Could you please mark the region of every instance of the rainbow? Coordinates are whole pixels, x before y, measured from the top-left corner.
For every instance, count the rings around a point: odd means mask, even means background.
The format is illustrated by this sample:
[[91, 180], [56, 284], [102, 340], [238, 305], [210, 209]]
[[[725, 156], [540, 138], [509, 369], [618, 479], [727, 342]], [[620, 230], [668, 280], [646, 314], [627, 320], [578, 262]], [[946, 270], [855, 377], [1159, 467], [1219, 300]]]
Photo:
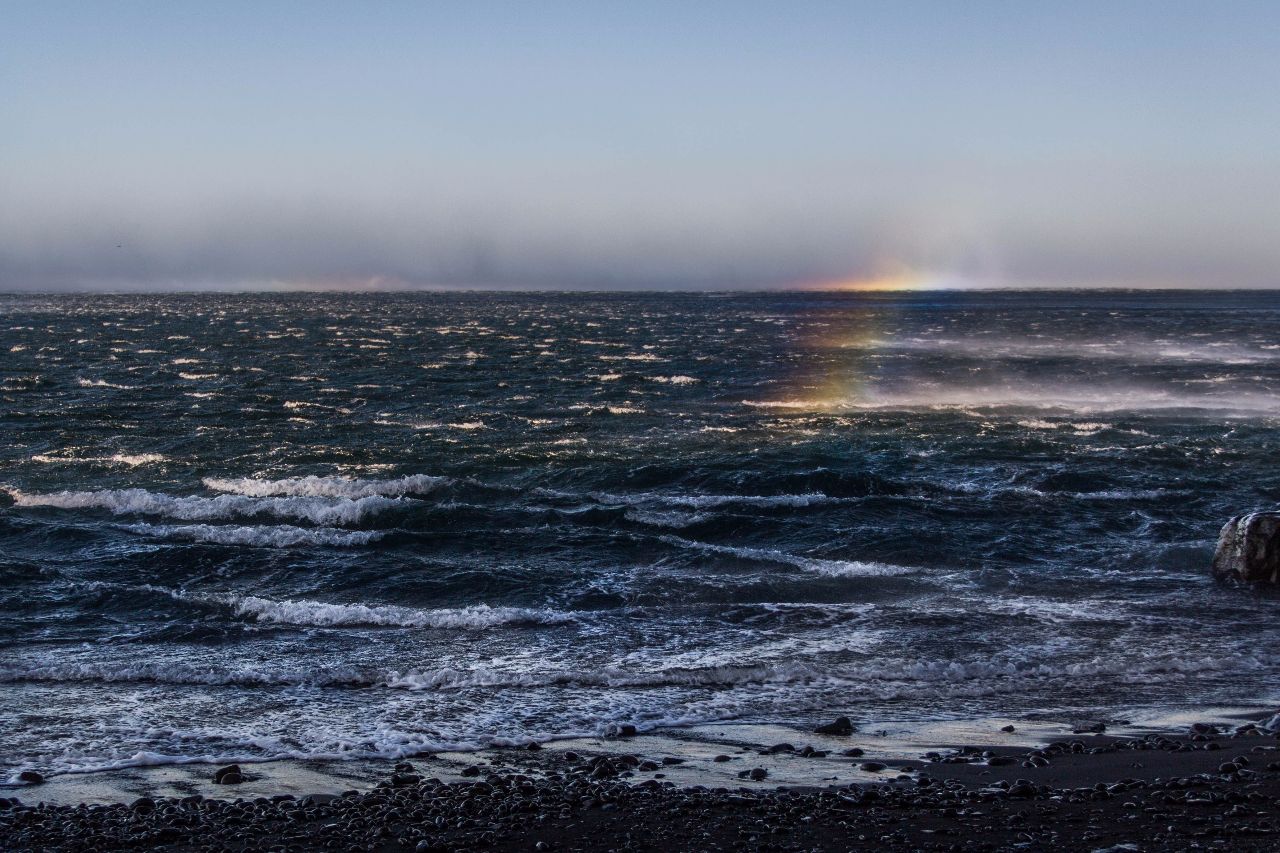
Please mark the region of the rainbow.
[[[768, 407], [815, 411], [839, 410], [875, 401], [883, 367], [876, 354], [885, 341], [884, 321], [894, 310], [892, 305], [878, 302], [861, 305], [855, 300], [838, 308], [824, 307], [824, 313], [808, 316], [810, 328], [799, 346], [810, 358], [789, 378], [787, 399], [754, 404]], [[888, 272], [875, 275], [799, 283], [788, 289], [836, 293], [872, 293], [952, 289], [964, 286], [958, 277], [912, 270], [902, 265], [887, 265]]]

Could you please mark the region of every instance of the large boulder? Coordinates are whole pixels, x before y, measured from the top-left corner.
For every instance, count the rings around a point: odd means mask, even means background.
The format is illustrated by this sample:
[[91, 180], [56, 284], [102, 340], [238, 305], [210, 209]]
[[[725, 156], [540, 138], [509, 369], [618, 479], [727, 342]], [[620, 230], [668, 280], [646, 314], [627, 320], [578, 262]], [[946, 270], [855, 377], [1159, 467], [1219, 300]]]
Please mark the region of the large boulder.
[[1250, 513], [1235, 517], [1226, 523], [1220, 533], [1212, 565], [1213, 574], [1218, 579], [1280, 586], [1280, 511]]

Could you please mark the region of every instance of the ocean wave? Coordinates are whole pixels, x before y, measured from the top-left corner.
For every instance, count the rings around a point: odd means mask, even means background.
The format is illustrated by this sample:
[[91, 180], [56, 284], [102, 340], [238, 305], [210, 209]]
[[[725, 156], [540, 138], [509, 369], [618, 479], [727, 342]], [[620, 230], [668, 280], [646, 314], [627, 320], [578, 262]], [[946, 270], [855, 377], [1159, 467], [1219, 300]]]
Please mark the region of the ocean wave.
[[225, 520], [230, 518], [263, 515], [300, 519], [319, 525], [349, 525], [357, 523], [374, 514], [416, 502], [410, 499], [372, 496], [355, 499], [346, 498], [290, 497], [261, 498], [238, 495], [221, 495], [216, 497], [176, 496], [136, 488], [93, 491], [69, 491], [41, 494], [28, 494], [15, 489], [6, 489], [17, 506], [69, 509], [103, 509], [118, 515], [156, 515], [187, 521]]
[[78, 378], [77, 383], [80, 387], [89, 388], [102, 388], [118, 390], [133, 390], [136, 386], [125, 385], [113, 383], [100, 379], [91, 379]]
[[667, 534], [659, 539], [664, 542], [685, 549], [734, 556], [754, 561], [778, 563], [829, 576], [844, 577], [863, 577], [903, 575], [920, 571], [915, 568], [876, 562], [830, 560], [800, 556], [777, 550], [727, 546], [689, 540]]
[[677, 511], [662, 511], [646, 510], [635, 507], [628, 507], [623, 516], [628, 520], [653, 527], [676, 528], [683, 528], [709, 520], [713, 516], [703, 513], [689, 513]]
[[248, 526], [193, 524], [189, 525], [165, 525], [135, 524], [121, 526], [127, 531], [141, 535], [163, 539], [173, 539], [212, 544], [283, 548], [310, 546], [352, 547], [367, 545], [380, 539], [385, 533], [378, 531], [353, 531], [334, 528], [302, 528], [290, 525]]
[[291, 496], [359, 499], [373, 496], [394, 497], [408, 495], [426, 495], [450, 481], [445, 477], [416, 474], [393, 479], [361, 479], [336, 476], [324, 477], [312, 475], [301, 477], [272, 480], [249, 478], [205, 478], [202, 483], [211, 490], [254, 497]]
[[544, 488], [535, 488], [532, 493], [538, 496], [576, 500], [586, 498], [601, 504], [632, 506], [660, 505], [702, 510], [737, 505], [767, 508], [772, 507], [802, 508], [841, 500], [818, 492], [798, 494], [758, 495], [688, 494], [657, 492], [641, 492], [630, 494], [599, 492], [582, 493]]
[[168, 662], [111, 663], [101, 661], [0, 665], [0, 683], [41, 682], [66, 683], [85, 682], [264, 687], [326, 687], [428, 691], [449, 691], [479, 688], [530, 689], [580, 686], [615, 689], [681, 687], [722, 689], [750, 685], [856, 685], [876, 696], [901, 696], [906, 688], [937, 692], [941, 685], [979, 685], [984, 693], [1014, 690], [1039, 682], [1086, 678], [1106, 678], [1134, 684], [1147, 683], [1180, 674], [1228, 673], [1268, 669], [1269, 663], [1256, 656], [1232, 654], [1191, 657], [1176, 653], [1152, 653], [1135, 656], [1092, 657], [1070, 662], [1049, 662], [1018, 660], [894, 660], [875, 663], [824, 665], [800, 661], [702, 667], [662, 667], [641, 670], [609, 665], [598, 669], [507, 670], [490, 667], [383, 670], [355, 667], [324, 667], [304, 670], [278, 669], [254, 665], [220, 668]]
[[110, 456], [90, 456], [86, 457], [64, 456], [48, 454], [36, 454], [31, 457], [32, 461], [48, 464], [104, 464], [109, 465], [116, 464], [134, 467], [169, 462], [168, 457], [155, 453], [145, 453], [135, 454], [117, 453]]
[[536, 608], [497, 607], [481, 604], [458, 608], [448, 608], [424, 610], [392, 605], [336, 604], [305, 600], [275, 600], [252, 596], [224, 598], [235, 614], [266, 623], [324, 627], [359, 626], [364, 625], [419, 628], [454, 629], [482, 629], [505, 625], [557, 625], [575, 621], [575, 614]]

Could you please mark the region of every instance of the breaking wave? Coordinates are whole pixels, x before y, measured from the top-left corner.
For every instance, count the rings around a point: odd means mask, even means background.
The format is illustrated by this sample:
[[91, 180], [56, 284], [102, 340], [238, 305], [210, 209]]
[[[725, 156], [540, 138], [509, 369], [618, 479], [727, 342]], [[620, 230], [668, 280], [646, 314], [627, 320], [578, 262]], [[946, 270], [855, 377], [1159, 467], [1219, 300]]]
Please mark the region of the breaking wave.
[[863, 577], [903, 575], [918, 572], [915, 568], [876, 562], [830, 560], [800, 556], [777, 550], [727, 546], [694, 541], [670, 535], [659, 537], [663, 542], [685, 549], [738, 557], [752, 561], [780, 563], [823, 575], [841, 577]]
[[425, 495], [449, 482], [449, 478], [419, 474], [392, 479], [361, 479], [342, 477], [309, 476], [271, 480], [248, 478], [205, 478], [202, 484], [214, 491], [256, 497], [291, 496], [359, 499], [373, 496], [394, 497], [409, 495]]
[[363, 625], [420, 628], [453, 629], [482, 629], [505, 625], [552, 625], [569, 623], [575, 620], [575, 614], [534, 608], [497, 607], [481, 604], [464, 607], [424, 610], [391, 605], [336, 604], [305, 600], [274, 600], [251, 596], [227, 598], [235, 614], [266, 623], [326, 627], [359, 626]]
[[93, 491], [66, 491], [43, 494], [29, 494], [13, 489], [7, 489], [16, 505], [22, 507], [47, 507], [63, 509], [103, 509], [118, 515], [155, 515], [187, 521], [225, 520], [230, 518], [264, 515], [305, 520], [318, 525], [350, 525], [358, 523], [371, 515], [413, 503], [412, 499], [375, 496], [352, 498], [289, 497], [259, 498], [242, 495], [221, 495], [216, 497], [176, 496], [136, 488]]
[[288, 686], [371, 688], [417, 691], [442, 691], [475, 688], [536, 688], [566, 686], [623, 688], [684, 687], [724, 688], [756, 684], [856, 684], [882, 696], [900, 695], [903, 686], [916, 684], [935, 692], [940, 684], [963, 685], [978, 682], [983, 691], [1015, 690], [1032, 682], [1101, 677], [1139, 684], [1182, 673], [1239, 672], [1266, 668], [1266, 662], [1255, 656], [1233, 654], [1190, 658], [1171, 653], [1146, 655], [1138, 659], [1094, 658], [1060, 664], [1011, 660], [975, 661], [892, 661], [831, 667], [801, 662], [694, 668], [680, 667], [635, 670], [617, 667], [590, 670], [511, 671], [489, 667], [382, 670], [354, 667], [323, 667], [312, 670], [275, 669], [258, 666], [214, 668], [159, 662], [121, 664], [86, 662], [34, 665], [0, 664], [0, 683], [31, 682], [135, 682], [185, 685]]
[[304, 528], [288, 525], [260, 526], [210, 525], [205, 524], [175, 525], [134, 524], [122, 526], [130, 532], [156, 538], [188, 541], [214, 544], [282, 548], [310, 546], [353, 547], [367, 545], [380, 539], [385, 534], [379, 531], [353, 531], [334, 528]]

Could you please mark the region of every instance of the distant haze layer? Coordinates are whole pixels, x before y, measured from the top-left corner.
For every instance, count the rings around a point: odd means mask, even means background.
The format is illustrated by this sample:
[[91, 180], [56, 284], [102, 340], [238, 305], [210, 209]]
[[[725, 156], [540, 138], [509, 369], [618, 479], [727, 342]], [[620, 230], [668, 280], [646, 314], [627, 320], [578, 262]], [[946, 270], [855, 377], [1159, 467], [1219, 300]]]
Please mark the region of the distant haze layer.
[[0, 48], [0, 290], [239, 288], [537, 287], [569, 289], [1008, 286], [1277, 287], [1280, 264], [1280, 4], [1258, 2], [1017, 4], [1004, 2], [702, 3], [181, 4], [48, 2], [7, 6]]

